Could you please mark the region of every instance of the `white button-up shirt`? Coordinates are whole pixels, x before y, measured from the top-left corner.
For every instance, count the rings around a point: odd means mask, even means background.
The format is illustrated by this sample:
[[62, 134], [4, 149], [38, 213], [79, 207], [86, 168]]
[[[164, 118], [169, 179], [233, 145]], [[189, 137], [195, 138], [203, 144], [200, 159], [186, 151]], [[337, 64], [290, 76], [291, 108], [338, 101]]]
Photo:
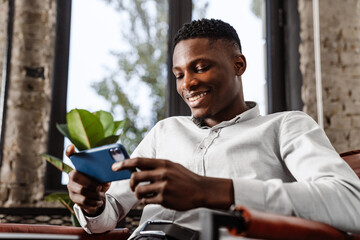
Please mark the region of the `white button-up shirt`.
[[[171, 117], [157, 123], [140, 144], [131, 157], [141, 157], [167, 159], [181, 164], [195, 173], [204, 176], [223, 178], [231, 178], [233, 182], [235, 204], [262, 211], [273, 212], [286, 215], [293, 215], [326, 223], [345, 231], [360, 233], [360, 181], [354, 172], [339, 156], [331, 145], [323, 130], [305, 113], [297, 111], [277, 113], [260, 117], [258, 107], [255, 103], [247, 102], [252, 108], [230, 120], [221, 123], [211, 128], [198, 126], [193, 122], [191, 117]], [[95, 233], [113, 229], [119, 220], [125, 216], [139, 202], [135, 195], [130, 189], [128, 180], [112, 182], [107, 194], [107, 198], [104, 211], [98, 216], [92, 218], [84, 216], [78, 205], [74, 208], [80, 223], [86, 231]], [[188, 211], [175, 211], [153, 204], [145, 206], [140, 224], [150, 220], [169, 220], [186, 227], [200, 230], [199, 213], [201, 208]]]

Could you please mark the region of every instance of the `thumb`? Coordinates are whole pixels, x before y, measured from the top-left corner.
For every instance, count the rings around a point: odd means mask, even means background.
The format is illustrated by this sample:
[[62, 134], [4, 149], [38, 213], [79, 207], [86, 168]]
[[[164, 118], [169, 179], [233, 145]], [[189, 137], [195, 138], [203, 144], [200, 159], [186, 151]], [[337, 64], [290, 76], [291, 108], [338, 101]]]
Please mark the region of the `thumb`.
[[107, 183], [102, 184], [102, 189], [101, 190], [102, 192], [106, 192], [110, 187], [110, 184], [112, 183], [109, 182]]
[[74, 154], [75, 154], [75, 148], [74, 144], [70, 144], [72, 145], [67, 146], [66, 151], [65, 153], [67, 157], [69, 157]]

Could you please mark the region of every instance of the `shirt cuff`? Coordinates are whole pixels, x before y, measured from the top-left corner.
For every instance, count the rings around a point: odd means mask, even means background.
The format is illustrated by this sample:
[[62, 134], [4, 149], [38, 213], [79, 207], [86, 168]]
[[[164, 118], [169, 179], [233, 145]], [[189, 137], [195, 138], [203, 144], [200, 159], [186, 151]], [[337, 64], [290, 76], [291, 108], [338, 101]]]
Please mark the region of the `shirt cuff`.
[[233, 183], [234, 193], [234, 201], [235, 205], [239, 205], [257, 210], [261, 211], [265, 211], [265, 201], [264, 186], [263, 181], [252, 179], [241, 179], [235, 178], [237, 179], [232, 179]]
[[80, 207], [76, 204], [75, 204], [73, 208], [76, 216], [80, 224], [86, 232], [90, 234], [93, 233], [102, 233], [111, 230], [115, 228], [118, 221], [117, 220], [117, 214], [113, 211], [111, 211], [110, 201], [114, 199], [107, 197], [106, 195], [105, 207], [103, 211], [97, 216], [92, 217], [88, 216], [85, 215]]

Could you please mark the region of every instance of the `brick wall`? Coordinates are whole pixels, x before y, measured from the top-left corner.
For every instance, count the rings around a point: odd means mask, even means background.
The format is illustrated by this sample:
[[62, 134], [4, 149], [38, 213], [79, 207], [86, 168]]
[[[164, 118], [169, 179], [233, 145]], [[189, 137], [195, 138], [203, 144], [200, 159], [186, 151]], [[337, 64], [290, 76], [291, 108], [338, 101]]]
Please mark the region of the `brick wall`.
[[[44, 185], [45, 161], [38, 155], [46, 151], [50, 108], [51, 86], [51, 77], [53, 60], [55, 27], [55, 17], [56, 9], [55, 0], [39, 0], [23, 1], [15, 1], [15, 16], [10, 80], [7, 103], [7, 110], [6, 127], [3, 152], [3, 160], [0, 175], [0, 206], [8, 207], [27, 206], [43, 206]], [[3, 21], [5, 9], [8, 3], [4, 0], [0, 0], [0, 21]], [[2, 25], [0, 31], [0, 45], [4, 44], [3, 40]]]
[[[322, 74], [324, 113], [324, 128], [333, 145], [338, 152], [342, 152], [355, 149], [360, 149], [360, 0], [319, 0], [320, 16], [321, 58], [322, 68]], [[299, 0], [299, 8], [301, 27], [301, 42], [299, 51], [301, 56], [301, 70], [303, 77], [302, 97], [304, 102], [304, 111], [317, 120], [315, 84], [314, 61], [312, 4], [312, 0]]]

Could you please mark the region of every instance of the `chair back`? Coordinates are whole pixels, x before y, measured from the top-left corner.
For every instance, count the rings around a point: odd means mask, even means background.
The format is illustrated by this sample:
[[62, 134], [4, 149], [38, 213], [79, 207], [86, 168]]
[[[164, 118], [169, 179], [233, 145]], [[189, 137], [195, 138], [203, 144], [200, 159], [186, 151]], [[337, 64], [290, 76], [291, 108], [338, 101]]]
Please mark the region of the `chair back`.
[[341, 153], [340, 155], [350, 166], [355, 172], [360, 179], [360, 150], [353, 150], [355, 151], [344, 152], [346, 153]]

